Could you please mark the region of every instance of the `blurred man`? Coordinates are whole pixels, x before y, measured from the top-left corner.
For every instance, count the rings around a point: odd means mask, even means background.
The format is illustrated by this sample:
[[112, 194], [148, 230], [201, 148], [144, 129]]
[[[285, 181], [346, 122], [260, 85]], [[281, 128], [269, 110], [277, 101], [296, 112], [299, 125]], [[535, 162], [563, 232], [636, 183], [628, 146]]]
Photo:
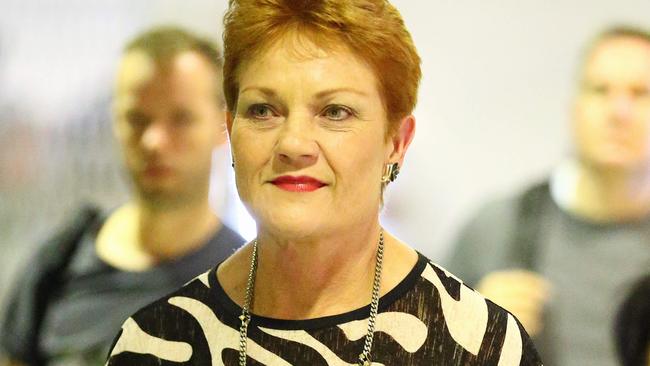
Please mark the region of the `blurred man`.
[[118, 72], [114, 100], [114, 130], [133, 183], [133, 196], [131, 201], [106, 215], [92, 210], [85, 210], [68, 226], [46, 244], [25, 270], [15, 290], [0, 333], [0, 343], [11, 365], [103, 365], [111, 341], [124, 319], [140, 307], [170, 292], [229, 255], [243, 243], [243, 239], [223, 224], [210, 207], [208, 197], [212, 151], [225, 141], [223, 99], [221, 89], [221, 58], [218, 49], [211, 43], [179, 29], [159, 28], [139, 36], [126, 47]]
[[617, 365], [610, 333], [615, 312], [632, 281], [650, 268], [650, 34], [637, 29], [617, 28], [602, 33], [589, 48], [584, 61], [572, 116], [575, 148], [575, 156], [557, 168], [548, 180], [511, 199], [486, 206], [462, 231], [449, 267], [485, 295], [514, 313], [534, 336], [546, 365], [579, 366]]

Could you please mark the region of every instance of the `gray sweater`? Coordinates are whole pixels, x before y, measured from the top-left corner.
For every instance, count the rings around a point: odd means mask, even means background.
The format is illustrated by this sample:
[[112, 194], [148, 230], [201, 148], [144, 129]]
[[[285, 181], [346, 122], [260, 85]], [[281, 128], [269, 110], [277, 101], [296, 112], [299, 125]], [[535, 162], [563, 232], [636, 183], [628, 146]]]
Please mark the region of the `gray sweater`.
[[613, 337], [613, 318], [625, 295], [634, 281], [650, 270], [650, 218], [639, 222], [606, 225], [589, 222], [568, 214], [555, 204], [548, 189], [548, 183], [543, 183], [515, 197], [491, 203], [483, 207], [460, 233], [452, 256], [446, 264], [449, 270], [457, 274], [473, 286], [486, 274], [495, 270], [519, 268], [531, 269], [543, 275], [553, 286], [553, 296], [545, 311], [545, 329], [535, 342], [546, 366], [613, 366], [617, 365]]

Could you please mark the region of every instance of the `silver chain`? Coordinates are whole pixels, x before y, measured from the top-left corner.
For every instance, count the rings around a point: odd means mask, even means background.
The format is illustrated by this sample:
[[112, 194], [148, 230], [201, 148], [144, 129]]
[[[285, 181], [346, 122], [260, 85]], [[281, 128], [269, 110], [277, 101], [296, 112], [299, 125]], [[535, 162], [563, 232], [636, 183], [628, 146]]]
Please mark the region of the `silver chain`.
[[[371, 365], [370, 352], [371, 352], [378, 309], [381, 280], [383, 259], [384, 244], [383, 229], [380, 229], [379, 241], [376, 256], [375, 270], [373, 284], [367, 333], [365, 337], [363, 351], [359, 354], [358, 361], [358, 365], [363, 366], [367, 366]], [[253, 250], [247, 284], [244, 304], [240, 318], [241, 324], [239, 330], [240, 337], [239, 342], [239, 366], [246, 366], [247, 352], [247, 336], [248, 328], [251, 318], [250, 310], [253, 304], [254, 286], [258, 264], [258, 243], [256, 238], [253, 244]]]
[[256, 276], [258, 259], [258, 243], [256, 238], [253, 244], [253, 250], [247, 283], [244, 306], [242, 310], [242, 313], [239, 318], [241, 322], [239, 331], [240, 335], [239, 344], [239, 365], [244, 366], [246, 365], [247, 341], [247, 336], [248, 326], [251, 319], [250, 310], [252, 303], [254, 291], [254, 285]]

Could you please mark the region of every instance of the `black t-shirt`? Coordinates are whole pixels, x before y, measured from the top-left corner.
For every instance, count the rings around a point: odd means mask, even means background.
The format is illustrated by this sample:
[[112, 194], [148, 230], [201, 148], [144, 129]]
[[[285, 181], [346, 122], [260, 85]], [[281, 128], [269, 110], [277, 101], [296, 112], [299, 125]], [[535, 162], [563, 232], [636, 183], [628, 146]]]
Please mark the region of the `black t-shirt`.
[[[406, 366], [437, 365], [443, 366], [462, 365], [528, 366], [542, 365], [534, 346], [520, 323], [509, 313], [478, 294], [441, 268], [420, 255], [417, 263], [405, 279], [395, 288], [381, 298], [371, 356], [374, 365]], [[198, 277], [179, 290], [143, 308], [125, 322], [117, 337], [108, 361], [109, 366], [186, 365], [238, 365], [239, 331], [241, 308], [226, 295], [217, 278], [215, 268]], [[362, 351], [369, 313], [369, 306], [343, 314], [308, 320], [282, 320], [253, 316], [248, 329], [247, 365], [287, 366], [292, 365], [356, 365], [358, 356]]]
[[[33, 350], [26, 344], [15, 341], [30, 338], [30, 322], [35, 315], [21, 309], [33, 309], [33, 304], [26, 303], [35, 296], [28, 296], [34, 289], [31, 280], [16, 287], [3, 326], [1, 344], [8, 356], [30, 364], [34, 362], [30, 355], [36, 352], [49, 365], [102, 365], [110, 347], [111, 341], [125, 319], [140, 307], [177, 289], [202, 272], [212, 267], [214, 263], [225, 259], [244, 243], [244, 239], [224, 225], [198, 250], [174, 261], [166, 262], [144, 272], [127, 272], [119, 270], [103, 262], [96, 254], [95, 245], [97, 234], [104, 220], [99, 218], [86, 227], [67, 265], [61, 274], [60, 286], [51, 294], [44, 312], [38, 336], [39, 350]], [[24, 277], [29, 278], [29, 272], [33, 269], [27, 268]]]

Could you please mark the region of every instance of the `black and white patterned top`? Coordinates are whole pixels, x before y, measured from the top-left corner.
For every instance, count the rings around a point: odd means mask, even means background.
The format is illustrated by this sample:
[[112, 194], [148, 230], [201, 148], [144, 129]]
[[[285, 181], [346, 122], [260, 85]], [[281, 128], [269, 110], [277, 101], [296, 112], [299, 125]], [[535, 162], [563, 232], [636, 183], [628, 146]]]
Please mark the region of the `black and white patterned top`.
[[[530, 338], [515, 317], [465, 285], [455, 277], [420, 254], [417, 264], [400, 284], [381, 298], [371, 358], [375, 366], [468, 365], [525, 366], [542, 364]], [[230, 366], [238, 365], [239, 316], [242, 309], [228, 297], [218, 281], [215, 268], [198, 277], [179, 290], [143, 308], [125, 322], [116, 339], [107, 362], [108, 366], [138, 365], [177, 366], [195, 365]], [[247, 365], [289, 366], [294, 365], [328, 365], [333, 366], [356, 365], [356, 360], [363, 347], [369, 313], [369, 306], [343, 314], [308, 320], [282, 320], [253, 316], [248, 331]]]

